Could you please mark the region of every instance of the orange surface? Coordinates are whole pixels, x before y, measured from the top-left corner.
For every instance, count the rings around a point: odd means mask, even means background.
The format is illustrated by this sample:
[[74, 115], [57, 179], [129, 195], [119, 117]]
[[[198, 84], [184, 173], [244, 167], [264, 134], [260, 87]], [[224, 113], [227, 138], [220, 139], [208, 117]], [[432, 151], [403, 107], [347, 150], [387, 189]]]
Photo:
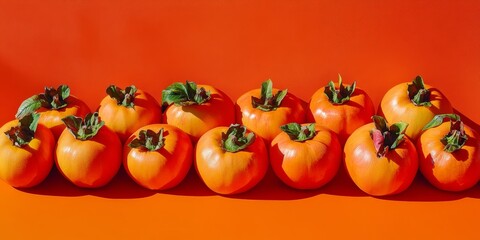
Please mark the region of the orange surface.
[[[92, 109], [96, 108], [111, 82], [123, 87], [133, 83], [160, 99], [161, 90], [174, 81], [192, 80], [199, 83], [215, 85], [235, 99], [248, 90], [259, 87], [263, 79], [272, 78], [276, 87], [285, 88], [307, 101], [314, 91], [341, 74], [346, 82], [358, 81], [358, 86], [370, 94], [377, 107], [383, 94], [392, 86], [400, 82], [410, 81], [420, 73], [426, 82], [441, 89], [460, 113], [469, 118], [467, 122], [479, 131], [477, 90], [480, 86], [480, 1], [295, 1], [291, 0], [269, 1], [176, 0], [152, 1], [66, 1], [62, 0], [24, 1], [0, 0], [0, 77], [5, 90], [1, 96], [0, 124], [4, 124], [13, 117], [22, 100], [40, 91], [46, 85], [69, 84], [73, 94], [85, 100]], [[177, 188], [164, 192], [152, 192], [138, 187], [122, 172], [105, 188], [93, 190], [75, 188], [54, 171], [42, 185], [28, 190], [18, 190], [0, 182], [0, 239], [7, 239], [149, 239], [155, 238], [212, 239], [244, 238], [271, 239], [275, 237], [302, 239], [339, 238], [398, 239], [470, 239], [478, 236], [480, 185], [461, 193], [449, 193], [436, 190], [419, 176], [407, 191], [397, 196], [384, 198], [366, 196], [341, 174], [325, 187], [314, 191], [297, 191], [286, 187], [271, 174], [250, 192], [232, 197], [219, 196], [208, 190], [193, 172]]]

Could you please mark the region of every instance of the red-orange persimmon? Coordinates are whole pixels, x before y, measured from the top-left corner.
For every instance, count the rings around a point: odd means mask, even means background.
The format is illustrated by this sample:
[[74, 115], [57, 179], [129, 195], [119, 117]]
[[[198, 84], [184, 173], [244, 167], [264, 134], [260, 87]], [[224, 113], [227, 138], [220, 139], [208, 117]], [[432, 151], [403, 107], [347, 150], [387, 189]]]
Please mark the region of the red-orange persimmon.
[[319, 126], [315, 124], [305, 124], [291, 123], [281, 127], [283, 132], [275, 137], [270, 146], [270, 163], [276, 175], [286, 184], [294, 188], [301, 189], [313, 189], [321, 187], [330, 181], [336, 174], [340, 166], [342, 153], [339, 141], [335, 133], [328, 129]]
[[178, 128], [167, 124], [152, 124], [141, 128], [134, 133], [127, 141], [124, 146], [123, 155], [123, 166], [130, 177], [138, 184], [146, 188], [154, 190], [165, 190], [176, 186], [185, 178], [193, 162], [193, 147], [189, 136]]
[[309, 105], [310, 110], [307, 116], [307, 122], [316, 122], [316, 123], [331, 130], [337, 134], [342, 146], [353, 131], [371, 121], [371, 117], [375, 114], [375, 108], [372, 101], [366, 92], [361, 89], [356, 87], [356, 82], [349, 86], [343, 86], [341, 77], [339, 74], [339, 82], [336, 86], [331, 80], [328, 85], [316, 91], [312, 96]]

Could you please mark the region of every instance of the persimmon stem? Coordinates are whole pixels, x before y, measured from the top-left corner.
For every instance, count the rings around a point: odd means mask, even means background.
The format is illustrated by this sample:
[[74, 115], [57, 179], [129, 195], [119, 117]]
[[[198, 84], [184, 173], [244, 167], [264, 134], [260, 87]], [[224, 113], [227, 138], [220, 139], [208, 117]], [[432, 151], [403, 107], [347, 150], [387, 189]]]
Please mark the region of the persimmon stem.
[[252, 105], [253, 107], [261, 110], [266, 112], [275, 110], [280, 106], [288, 91], [287, 89], [278, 91], [274, 96], [273, 91], [273, 85], [272, 81], [269, 79], [262, 83], [261, 91], [261, 95], [260, 98], [254, 96], [253, 95], [251, 99]]
[[354, 81], [352, 85], [348, 86], [344, 86], [342, 82], [342, 78], [340, 74], [338, 74], [339, 89], [335, 89], [335, 85], [333, 81], [330, 81], [328, 85], [324, 87], [324, 92], [327, 96], [330, 102], [335, 105], [340, 105], [345, 103], [349, 101], [351, 96], [354, 92], [356, 87], [356, 82]]
[[199, 105], [204, 103], [210, 100], [211, 96], [210, 95], [210, 91], [206, 91], [206, 89], [202, 87], [199, 88], [196, 83], [187, 80], [185, 84], [180, 83], [176, 83], [172, 84], [162, 91], [162, 106], [167, 106], [173, 104], [181, 106], [186, 106], [195, 104]]
[[237, 152], [242, 150], [246, 148], [250, 145], [255, 141], [255, 133], [251, 132], [247, 134], [246, 132], [247, 130], [245, 126], [241, 126], [240, 124], [232, 124], [228, 129], [226, 133], [222, 133], [222, 147], [225, 151], [232, 152]]
[[137, 88], [133, 85], [132, 85], [128, 87], [124, 90], [114, 85], [110, 85], [106, 90], [106, 92], [112, 99], [116, 100], [117, 104], [117, 105], [132, 108], [135, 106], [134, 102], [136, 91], [137, 93]]
[[315, 128], [315, 124], [313, 123], [306, 125], [303, 126], [297, 123], [290, 123], [280, 127], [283, 132], [287, 133], [292, 140], [295, 141], [301, 142], [312, 139], [316, 134]]
[[436, 127], [443, 123], [444, 119], [446, 118], [450, 120], [450, 129], [448, 133], [440, 140], [444, 145], [444, 151], [452, 153], [462, 148], [468, 139], [468, 137], [464, 130], [464, 124], [461, 120], [459, 115], [455, 114], [439, 114], [434, 117], [427, 125], [422, 129], [425, 130]]
[[50, 87], [45, 87], [45, 92], [31, 97], [23, 101], [20, 106], [15, 116], [17, 119], [21, 119], [27, 115], [31, 114], [37, 111], [39, 108], [43, 107], [47, 109], [53, 109], [57, 110], [66, 107], [68, 104], [66, 100], [70, 95], [70, 88], [66, 85], [60, 85], [57, 89]]
[[408, 85], [407, 91], [409, 98], [414, 105], [419, 106], [424, 106], [429, 107], [431, 106], [430, 97], [430, 90], [425, 88], [424, 82], [422, 77], [421, 76], [417, 76], [412, 82], [412, 83]]
[[90, 113], [86, 115], [84, 119], [72, 115], [66, 117], [62, 119], [68, 130], [76, 139], [83, 141], [90, 139], [97, 135], [99, 131], [104, 125], [104, 121], [102, 121], [98, 115], [98, 111], [94, 113]]
[[158, 133], [155, 132], [149, 129], [147, 130], [141, 130], [139, 133], [138, 137], [137, 137], [130, 142], [128, 146], [132, 148], [138, 148], [145, 149], [149, 151], [156, 151], [164, 147], [165, 143], [164, 132], [164, 128], [161, 128]]
[[35, 133], [37, 128], [40, 115], [37, 113], [30, 113], [19, 120], [18, 124], [9, 130], [4, 132], [11, 141], [14, 146], [18, 147], [22, 147], [29, 144], [35, 137]]
[[372, 118], [375, 124], [375, 128], [370, 132], [371, 137], [374, 143], [375, 148], [377, 152], [377, 157], [383, 157], [388, 151], [396, 148], [404, 141], [405, 135], [405, 131], [409, 124], [403, 122], [395, 123], [388, 127], [387, 121], [383, 117], [375, 115]]

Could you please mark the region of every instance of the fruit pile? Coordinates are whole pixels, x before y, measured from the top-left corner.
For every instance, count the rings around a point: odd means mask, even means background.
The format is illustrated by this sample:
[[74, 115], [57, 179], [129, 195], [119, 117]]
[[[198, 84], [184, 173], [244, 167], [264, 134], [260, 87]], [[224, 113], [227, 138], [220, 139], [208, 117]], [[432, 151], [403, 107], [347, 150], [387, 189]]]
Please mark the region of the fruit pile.
[[162, 190], [174, 187], [184, 179], [192, 165], [203, 182], [213, 191], [220, 194], [235, 194], [249, 190], [261, 181], [270, 165], [278, 178], [291, 188], [312, 189], [321, 187], [330, 181], [343, 165], [355, 184], [366, 193], [376, 196], [396, 194], [408, 188], [419, 170], [432, 185], [445, 191], [462, 191], [474, 186], [480, 179], [480, 144], [478, 134], [462, 122], [445, 96], [438, 90], [424, 83], [422, 77], [417, 77], [410, 83], [402, 83], [390, 89], [384, 96], [377, 112], [367, 93], [354, 84], [344, 85], [340, 76], [337, 84], [332, 82], [315, 92], [307, 104], [286, 90], [274, 89], [271, 79], [263, 82], [260, 89], [254, 89], [240, 96], [235, 103], [223, 92], [213, 87], [192, 82], [174, 83], [163, 90], [161, 105], [149, 94], [132, 85], [124, 89], [111, 85], [106, 90], [107, 96], [101, 101], [97, 111], [92, 113], [87, 105], [71, 94], [66, 84], [56, 88], [46, 88], [45, 92], [26, 99], [19, 108], [15, 119], [1, 127], [0, 142], [0, 179], [17, 188], [32, 187], [42, 182], [48, 175], [54, 164], [64, 177], [79, 187], [96, 188], [108, 184], [122, 166], [135, 182], [148, 189]]

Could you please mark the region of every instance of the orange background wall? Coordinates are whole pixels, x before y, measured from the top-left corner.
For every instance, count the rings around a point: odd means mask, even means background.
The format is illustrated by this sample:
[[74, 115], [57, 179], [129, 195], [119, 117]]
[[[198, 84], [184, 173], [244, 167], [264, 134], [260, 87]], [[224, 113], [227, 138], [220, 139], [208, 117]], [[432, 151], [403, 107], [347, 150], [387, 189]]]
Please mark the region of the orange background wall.
[[[74, 0], [14, 1], [0, 0], [0, 79], [4, 88], [1, 98], [0, 125], [12, 119], [19, 104], [26, 98], [41, 91], [46, 86], [70, 85], [73, 94], [83, 99], [94, 110], [105, 95], [105, 88], [112, 83], [123, 87], [132, 84], [151, 93], [160, 101], [162, 89], [173, 82], [189, 80], [218, 87], [235, 99], [248, 90], [258, 87], [263, 80], [271, 77], [275, 87], [285, 88], [307, 101], [314, 91], [341, 74], [346, 82], [357, 81], [359, 86], [368, 92], [377, 106], [386, 90], [397, 83], [410, 81], [417, 75], [422, 75], [427, 83], [441, 89], [469, 124], [479, 129], [480, 117], [477, 97], [480, 86], [480, 1], [322, 1], [238, 1], [202, 0], [82, 1]], [[0, 239], [49, 238], [103, 238], [164, 237], [221, 239], [290, 237], [301, 238], [341, 237], [388, 238], [471, 238], [476, 235], [479, 209], [480, 185], [464, 193], [447, 193], [436, 190], [419, 177], [406, 193], [388, 198], [375, 198], [364, 195], [342, 173], [327, 187], [313, 191], [296, 191], [283, 186], [274, 176], [269, 176], [255, 189], [239, 196], [223, 197], [211, 193], [193, 173], [178, 187], [166, 192], [152, 192], [139, 188], [121, 172], [109, 186], [96, 190], [76, 189], [54, 171], [42, 185], [29, 190], [16, 190], [0, 182]]]

